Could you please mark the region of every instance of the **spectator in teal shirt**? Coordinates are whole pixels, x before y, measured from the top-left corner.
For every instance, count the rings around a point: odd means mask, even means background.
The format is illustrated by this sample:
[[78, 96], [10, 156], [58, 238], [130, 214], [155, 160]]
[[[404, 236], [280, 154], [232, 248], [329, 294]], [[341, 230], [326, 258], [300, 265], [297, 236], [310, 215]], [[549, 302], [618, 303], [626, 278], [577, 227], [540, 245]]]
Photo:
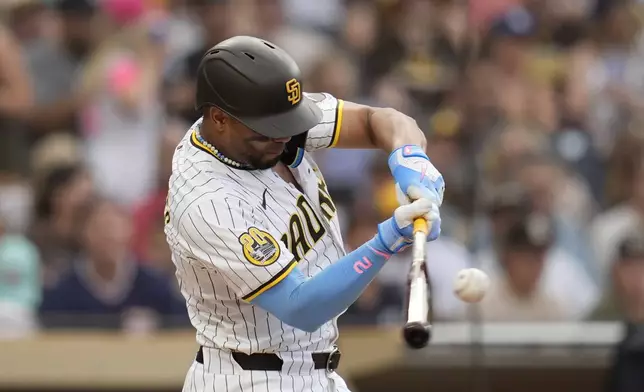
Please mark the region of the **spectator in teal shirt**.
[[25, 336], [37, 329], [37, 309], [40, 303], [41, 297], [39, 269], [39, 254], [35, 246], [24, 237], [20, 235], [6, 233], [0, 216], [0, 338], [11, 338]]

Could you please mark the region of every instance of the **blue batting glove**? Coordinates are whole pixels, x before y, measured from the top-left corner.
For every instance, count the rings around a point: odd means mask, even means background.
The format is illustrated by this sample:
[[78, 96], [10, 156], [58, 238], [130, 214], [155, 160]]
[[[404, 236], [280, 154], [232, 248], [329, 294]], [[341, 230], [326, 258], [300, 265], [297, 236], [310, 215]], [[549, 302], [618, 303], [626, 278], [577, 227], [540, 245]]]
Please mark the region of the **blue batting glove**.
[[427, 238], [427, 242], [434, 241], [439, 237], [441, 230], [441, 220], [438, 205], [434, 202], [425, 198], [421, 198], [409, 204], [399, 206], [394, 212], [394, 216], [378, 225], [378, 237], [386, 250], [393, 254], [403, 250], [412, 244], [413, 240], [413, 222], [415, 218], [423, 217], [431, 228]]
[[440, 206], [442, 205], [445, 187], [445, 183], [442, 175], [430, 161], [428, 157], [419, 145], [406, 145], [393, 151], [390, 155], [388, 162], [391, 172], [394, 178], [398, 200], [400, 204], [407, 204], [411, 201], [422, 197], [427, 198], [435, 202]]

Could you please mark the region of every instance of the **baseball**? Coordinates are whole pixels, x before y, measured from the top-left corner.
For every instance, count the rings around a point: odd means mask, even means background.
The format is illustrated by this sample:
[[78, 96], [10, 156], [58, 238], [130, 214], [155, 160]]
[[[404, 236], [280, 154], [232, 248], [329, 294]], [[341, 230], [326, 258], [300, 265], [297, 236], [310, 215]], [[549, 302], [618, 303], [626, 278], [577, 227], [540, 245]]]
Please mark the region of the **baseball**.
[[454, 292], [459, 298], [465, 302], [472, 303], [478, 302], [482, 300], [490, 284], [490, 280], [486, 273], [476, 268], [471, 268], [467, 269], [464, 269], [459, 272], [454, 282]]

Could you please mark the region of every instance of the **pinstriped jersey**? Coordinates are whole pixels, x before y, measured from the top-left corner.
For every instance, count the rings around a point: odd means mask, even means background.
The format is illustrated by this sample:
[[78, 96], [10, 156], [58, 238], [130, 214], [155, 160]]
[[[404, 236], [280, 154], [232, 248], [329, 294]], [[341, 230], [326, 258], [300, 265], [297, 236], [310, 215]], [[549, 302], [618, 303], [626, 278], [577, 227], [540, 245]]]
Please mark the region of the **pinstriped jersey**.
[[337, 141], [342, 119], [342, 101], [328, 94], [308, 94], [324, 112], [321, 122], [308, 132], [304, 147], [297, 155], [297, 166], [290, 169], [303, 191], [285, 181], [272, 170], [243, 170], [234, 168], [221, 161], [199, 142], [196, 132], [202, 120], [196, 122], [178, 145], [174, 154], [165, 215], [165, 231], [182, 293], [185, 298], [191, 322], [197, 331], [197, 342], [204, 346], [245, 352], [316, 351], [328, 350], [336, 340], [338, 333], [336, 320], [331, 320], [312, 334], [289, 326], [261, 308], [248, 302], [280, 281], [294, 268], [299, 268], [307, 277], [312, 277], [345, 255], [336, 210], [323, 177], [309, 153], [314, 150], [331, 146]]

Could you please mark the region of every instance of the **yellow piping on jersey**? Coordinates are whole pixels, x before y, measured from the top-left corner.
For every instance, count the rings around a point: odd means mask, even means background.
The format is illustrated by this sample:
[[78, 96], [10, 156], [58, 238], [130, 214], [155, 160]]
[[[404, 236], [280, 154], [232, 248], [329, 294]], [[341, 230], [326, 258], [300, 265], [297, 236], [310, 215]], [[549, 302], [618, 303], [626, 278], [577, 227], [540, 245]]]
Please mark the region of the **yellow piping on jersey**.
[[246, 167], [242, 167], [229, 163], [216, 153], [212, 151], [209, 147], [203, 144], [197, 137], [197, 131], [193, 129], [190, 139], [192, 145], [201, 150], [207, 153], [212, 156], [220, 162], [235, 169], [240, 169], [245, 170], [249, 169]]
[[338, 142], [341, 130], [342, 123], [343, 117], [343, 111], [344, 101], [338, 98], [338, 101], [336, 113], [336, 117], [335, 126], [331, 143], [328, 148], [334, 148]]
[[273, 287], [283, 280], [297, 265], [299, 263], [293, 259], [285, 268], [264, 284], [259, 287], [256, 290], [241, 298], [248, 303], [269, 289]]
[[214, 157], [218, 160], [225, 163], [222, 159], [215, 154], [206, 146], [198, 140], [196, 130], [193, 130], [191, 136], [191, 141], [193, 145], [194, 145], [203, 151]]

